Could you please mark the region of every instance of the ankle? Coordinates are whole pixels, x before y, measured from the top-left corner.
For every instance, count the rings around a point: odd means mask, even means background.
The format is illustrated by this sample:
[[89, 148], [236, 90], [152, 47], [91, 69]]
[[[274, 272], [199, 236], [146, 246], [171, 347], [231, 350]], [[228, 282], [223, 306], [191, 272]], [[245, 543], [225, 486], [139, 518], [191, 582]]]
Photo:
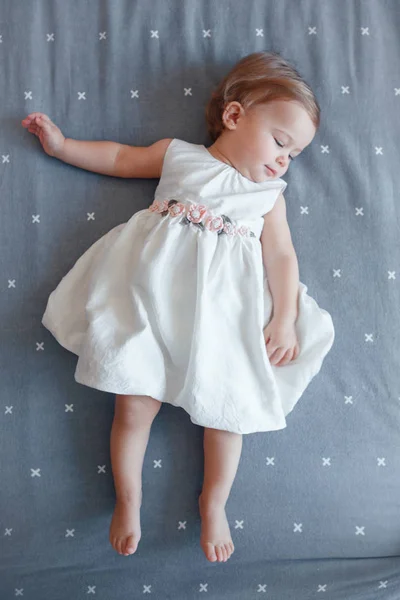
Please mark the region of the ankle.
[[137, 488], [132, 488], [118, 491], [116, 494], [116, 499], [117, 503], [125, 505], [129, 505], [134, 504], [141, 503], [142, 497], [142, 491], [141, 486]]
[[201, 510], [224, 510], [227, 500], [226, 495], [220, 492], [216, 491], [205, 491], [200, 494], [199, 498], [199, 502]]

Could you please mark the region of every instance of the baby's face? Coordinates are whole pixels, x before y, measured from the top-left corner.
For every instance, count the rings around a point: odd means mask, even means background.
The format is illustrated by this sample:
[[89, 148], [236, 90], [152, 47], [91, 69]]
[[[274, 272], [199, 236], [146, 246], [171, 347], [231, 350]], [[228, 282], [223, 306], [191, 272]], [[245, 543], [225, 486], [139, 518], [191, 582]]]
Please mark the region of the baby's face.
[[293, 161], [305, 147], [309, 145], [314, 137], [316, 132], [315, 126], [303, 106], [296, 102], [276, 100], [266, 104], [252, 107], [245, 112], [241, 106], [241, 113], [229, 133], [232, 151], [235, 161], [235, 166], [242, 174], [256, 182], [276, 179], [284, 175]]

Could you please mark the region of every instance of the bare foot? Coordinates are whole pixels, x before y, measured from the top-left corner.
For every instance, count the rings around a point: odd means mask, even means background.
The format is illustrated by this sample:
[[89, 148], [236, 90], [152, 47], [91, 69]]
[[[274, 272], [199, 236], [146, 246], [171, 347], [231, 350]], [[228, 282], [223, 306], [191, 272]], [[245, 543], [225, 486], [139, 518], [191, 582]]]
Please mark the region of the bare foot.
[[202, 521], [200, 543], [207, 559], [212, 562], [226, 562], [234, 551], [234, 545], [231, 537], [229, 525], [227, 520], [224, 506], [208, 503], [203, 499], [201, 494], [199, 500], [200, 513]]
[[141, 537], [140, 516], [140, 511], [142, 496], [141, 491], [136, 498], [129, 500], [117, 500], [114, 511], [110, 527], [109, 538], [111, 544], [117, 552], [126, 556], [133, 554], [136, 550]]

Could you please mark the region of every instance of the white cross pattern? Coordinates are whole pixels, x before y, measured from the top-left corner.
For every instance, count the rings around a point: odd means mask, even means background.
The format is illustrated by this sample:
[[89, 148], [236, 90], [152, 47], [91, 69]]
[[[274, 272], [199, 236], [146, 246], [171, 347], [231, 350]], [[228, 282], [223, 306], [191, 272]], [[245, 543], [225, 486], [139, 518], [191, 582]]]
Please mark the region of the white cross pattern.
[[198, 591], [202, 592], [204, 592], [202, 591], [208, 592], [207, 587], [208, 587], [208, 583], [204, 584], [200, 583], [200, 590]]
[[8, 280], [8, 285], [9, 289], [10, 287], [14, 287], [15, 289], [15, 281], [17, 280], [13, 279], [15, 280]]
[[102, 32], [99, 32], [99, 40], [103, 40], [106, 39], [106, 31]]
[[27, 91], [29, 92], [24, 92], [25, 96], [25, 100], [29, 99], [33, 99], [32, 96], [32, 91]]
[[328, 153], [329, 155], [329, 146], [325, 146], [321, 145], [321, 151], [324, 155], [324, 153]]
[[387, 588], [388, 580], [384, 581], [379, 581], [380, 585], [378, 589]]
[[40, 342], [36, 342], [36, 351], [44, 351], [44, 342], [38, 343]]
[[158, 38], [159, 40], [158, 30], [151, 30], [151, 38]]
[[309, 35], [315, 35], [317, 34], [316, 27], [308, 27], [308, 31]]
[[294, 523], [294, 532], [300, 531], [301, 533], [302, 531], [302, 525], [301, 523], [299, 524]]
[[322, 459], [323, 461], [323, 466], [327, 466], [325, 465], [331, 466], [331, 459], [330, 457], [326, 458], [323, 457]]
[[32, 223], [36, 223], [34, 222], [40, 223], [40, 215], [32, 215]]
[[300, 207], [301, 211], [301, 214], [309, 214], [308, 211], [308, 207], [304, 207], [302, 206]]
[[65, 538], [66, 537], [74, 537], [74, 535], [75, 529], [70, 529], [72, 530], [67, 529], [66, 532]]
[[376, 155], [383, 155], [383, 151], [382, 147], [375, 147], [375, 151]]
[[274, 464], [275, 457], [266, 457], [267, 463], [267, 465], [274, 465], [275, 463]]
[[12, 414], [12, 412], [13, 406], [6, 406], [5, 414]]
[[398, 95], [400, 95], [400, 88], [394, 88], [395, 93], [396, 97]]
[[388, 279], [396, 279], [395, 274], [397, 272], [393, 271], [388, 271]]
[[256, 38], [257, 36], [264, 37], [263, 29], [260, 29], [256, 28]]
[[162, 459], [158, 460], [153, 460], [154, 464], [154, 468], [162, 468], [161, 464], [162, 460]]
[[101, 465], [103, 466], [97, 465], [98, 469], [98, 474], [102, 473], [106, 473], [105, 468], [106, 470], [106, 465]]
[[257, 592], [266, 592], [266, 588], [267, 584], [258, 584], [258, 588]]
[[182, 522], [180, 521], [179, 520], [178, 530], [182, 529], [186, 529], [186, 525], [187, 521]]
[[19, 589], [15, 589], [15, 596], [23, 596], [23, 588]]
[[359, 208], [356, 207], [356, 216], [359, 215], [364, 215], [363, 211], [363, 207]]
[[387, 460], [383, 457], [384, 458], [379, 458], [378, 456], [377, 460], [378, 462], [378, 466], [386, 466], [385, 460]]
[[334, 269], [334, 277], [341, 277], [341, 269]]
[[139, 98], [138, 91], [139, 90], [130, 90], [131, 96], [131, 98]]
[[6, 527], [5, 531], [4, 536], [11, 536], [12, 528], [8, 529]]
[[237, 528], [243, 529], [243, 524], [244, 520], [238, 521], [239, 520], [235, 520], [235, 529], [239, 529]]
[[192, 88], [184, 88], [185, 96], [189, 95], [192, 96]]
[[151, 593], [151, 585], [145, 585], [143, 586], [144, 588], [143, 593]]
[[90, 593], [94, 594], [96, 593], [95, 590], [96, 586], [88, 586], [88, 589], [87, 594], [91, 594]]
[[365, 527], [365, 526], [360, 527], [356, 526], [356, 535], [365, 535], [364, 531]]
[[208, 30], [203, 30], [203, 38], [209, 37], [210, 39], [211, 35], [211, 31], [210, 29]]
[[86, 100], [86, 92], [78, 92], [80, 91], [77, 92], [78, 96], [78, 100]]
[[366, 337], [365, 341], [368, 342], [366, 341], [370, 342], [368, 341], [372, 342], [373, 340], [373, 334], [365, 334], [365, 339]]
[[353, 404], [353, 397], [351, 396], [345, 396], [345, 404]]
[[9, 159], [10, 155], [2, 155], [2, 160], [3, 164], [5, 163], [9, 163], [10, 161]]
[[87, 213], [88, 219], [87, 217], [88, 222], [90, 220], [95, 220], [94, 214], [96, 213], [93, 212], [91, 213]]
[[52, 41], [54, 42], [55, 41], [54, 38], [54, 33], [50, 33], [52, 34], [46, 34], [47, 38], [47, 42]]
[[318, 585], [318, 590], [317, 590], [318, 592], [323, 591], [325, 592], [326, 590], [327, 584], [323, 584], [325, 585]]
[[65, 404], [65, 412], [73, 412], [73, 404], [67, 405], [69, 404]]
[[368, 35], [369, 37], [369, 27], [361, 27], [362, 35]]
[[351, 93], [349, 91], [349, 86], [341, 86], [342, 94], [347, 94]]
[[41, 477], [41, 472], [40, 474], [41, 469], [40, 468], [38, 469], [32, 469], [31, 467], [30, 471], [31, 469], [31, 477], [36, 477], [34, 476]]

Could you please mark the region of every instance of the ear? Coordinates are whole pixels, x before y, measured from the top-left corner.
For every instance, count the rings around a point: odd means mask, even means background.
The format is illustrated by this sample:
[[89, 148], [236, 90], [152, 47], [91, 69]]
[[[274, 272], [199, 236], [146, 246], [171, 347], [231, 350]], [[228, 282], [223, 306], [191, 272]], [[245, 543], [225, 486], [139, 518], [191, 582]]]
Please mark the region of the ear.
[[231, 130], [236, 129], [238, 121], [240, 117], [244, 116], [244, 110], [241, 104], [237, 101], [233, 101], [228, 103], [224, 110], [222, 118], [225, 127]]

